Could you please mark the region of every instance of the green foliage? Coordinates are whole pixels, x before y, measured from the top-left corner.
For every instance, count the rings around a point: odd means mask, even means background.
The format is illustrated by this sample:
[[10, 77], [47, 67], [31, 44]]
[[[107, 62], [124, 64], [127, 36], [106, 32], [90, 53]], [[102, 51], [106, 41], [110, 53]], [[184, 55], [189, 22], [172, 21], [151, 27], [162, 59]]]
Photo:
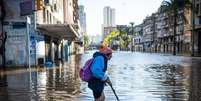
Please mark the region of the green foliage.
[[[164, 12], [166, 12], [169, 16], [170, 18], [171, 16], [173, 13], [173, 23], [174, 23], [173, 26], [173, 33], [174, 37], [176, 36], [176, 32], [177, 22], [178, 12], [177, 14], [178, 9], [189, 9], [191, 6], [191, 4], [189, 0], [164, 0], [162, 3], [161, 8], [165, 8], [161, 11]], [[173, 47], [174, 47], [173, 51], [173, 55], [176, 55], [176, 45], [175, 38], [173, 38], [173, 44], [174, 42]], [[187, 22], [185, 21], [185, 17], [183, 14], [182, 16], [184, 17], [184, 21]], [[172, 21], [171, 19], [169, 19], [170, 24]]]
[[89, 45], [89, 36], [86, 34], [84, 34], [84, 48], [87, 48]]
[[120, 48], [124, 48], [128, 47], [129, 43], [131, 43], [131, 38], [128, 37], [128, 33], [129, 29], [126, 27], [122, 28], [118, 28], [118, 30], [115, 30], [111, 32], [107, 35], [106, 36], [104, 39], [104, 43], [109, 45], [114, 39], [118, 37], [120, 43], [119, 44]]
[[132, 40], [128, 37], [128, 33], [129, 29], [128, 27], [126, 28], [119, 28], [120, 36], [120, 48], [124, 48], [128, 47], [128, 46], [131, 41]]
[[104, 43], [109, 44], [110, 44], [110, 43], [113, 39], [119, 35], [119, 31], [117, 30], [115, 30], [111, 32], [107, 35], [106, 36], [104, 39]]
[[164, 0], [162, 3], [161, 7], [165, 9], [163, 11], [173, 12], [174, 11], [179, 8], [190, 8], [191, 7], [191, 3], [190, 0]]

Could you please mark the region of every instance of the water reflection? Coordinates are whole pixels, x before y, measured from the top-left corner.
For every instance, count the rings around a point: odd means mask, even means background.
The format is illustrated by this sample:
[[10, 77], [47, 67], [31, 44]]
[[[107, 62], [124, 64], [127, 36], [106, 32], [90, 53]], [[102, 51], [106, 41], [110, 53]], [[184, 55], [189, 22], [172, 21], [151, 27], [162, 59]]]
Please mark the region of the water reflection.
[[191, 76], [190, 74], [191, 77], [190, 82], [191, 80], [190, 86], [190, 90], [191, 88], [190, 93], [189, 101], [201, 101], [201, 91], [200, 93], [201, 89], [201, 84], [200, 86], [201, 82], [201, 68], [200, 67], [201, 61], [196, 59], [191, 63], [193, 64], [192, 71]]
[[[195, 58], [175, 56], [171, 56], [159, 54], [138, 53], [120, 52], [114, 52], [112, 60], [109, 63], [108, 73], [110, 76], [114, 87], [121, 101], [201, 101], [201, 67], [200, 69], [201, 62], [201, 58]], [[82, 55], [75, 55], [70, 57], [68, 63], [57, 67], [51, 68], [43, 68], [21, 69], [14, 70], [0, 71], [0, 101], [93, 101], [92, 91], [88, 89], [86, 82], [80, 82], [78, 73], [80, 65], [79, 64], [83, 65], [85, 61], [91, 57], [94, 51], [90, 51]], [[110, 87], [106, 86], [105, 90], [106, 101], [117, 101]]]
[[2, 72], [0, 72], [0, 92], [1, 90], [0, 95], [0, 99], [8, 99], [8, 95], [7, 86], [7, 76], [6, 75], [2, 75]]
[[[69, 63], [65, 64], [64, 66], [60, 65], [59, 67], [49, 68], [42, 68], [22, 69], [2, 71], [1, 70], [0, 81], [0, 85], [1, 83], [0, 90], [0, 101], [70, 101], [74, 100], [75, 96], [75, 95], [79, 93], [80, 85], [78, 75], [78, 68], [80, 56], [76, 55], [77, 56], [71, 56], [70, 59]], [[7, 86], [1, 86], [3, 85], [1, 84], [5, 85]]]
[[[109, 65], [109, 74], [121, 101], [201, 101], [200, 85], [201, 81], [200, 74], [201, 74], [199, 66], [201, 65], [200, 58], [194, 58], [178, 56], [171, 56], [159, 54], [137, 53], [121, 52], [119, 53], [114, 53], [111, 61]], [[86, 84], [82, 82], [81, 89], [81, 93], [76, 100], [79, 101], [88, 101], [93, 99], [91, 95], [91, 91], [88, 89]], [[115, 97], [110, 88], [106, 87], [104, 91], [108, 101], [116, 101]], [[91, 54], [86, 54], [82, 57], [86, 58], [90, 57]]]

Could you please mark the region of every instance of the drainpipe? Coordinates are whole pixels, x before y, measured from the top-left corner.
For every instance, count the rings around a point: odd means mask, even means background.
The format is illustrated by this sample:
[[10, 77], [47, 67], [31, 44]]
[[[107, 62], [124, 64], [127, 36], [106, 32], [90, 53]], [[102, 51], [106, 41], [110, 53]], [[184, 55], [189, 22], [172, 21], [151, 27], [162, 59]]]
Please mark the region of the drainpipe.
[[192, 30], [191, 41], [192, 51], [191, 49], [192, 53], [191, 51], [191, 56], [195, 56], [194, 49], [194, 37], [195, 31], [194, 33], [195, 27], [195, 0], [193, 0], [192, 5], [192, 17], [191, 15], [192, 22]]

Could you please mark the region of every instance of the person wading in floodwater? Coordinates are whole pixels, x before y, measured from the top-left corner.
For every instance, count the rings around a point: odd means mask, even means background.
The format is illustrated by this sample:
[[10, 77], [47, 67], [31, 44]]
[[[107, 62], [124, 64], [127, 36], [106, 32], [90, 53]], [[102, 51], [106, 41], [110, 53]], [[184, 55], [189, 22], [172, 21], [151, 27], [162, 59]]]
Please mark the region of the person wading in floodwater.
[[100, 51], [93, 54], [93, 58], [94, 58], [90, 68], [91, 71], [93, 76], [91, 80], [88, 82], [88, 86], [93, 92], [93, 94], [95, 101], [104, 101], [105, 99], [104, 92], [103, 92], [105, 84], [106, 83], [110, 84], [111, 86], [112, 84], [109, 78], [105, 72], [107, 71], [107, 67], [108, 59], [109, 61], [112, 57], [112, 49], [108, 47], [104, 46], [105, 47], [100, 47], [102, 48], [98, 50]]

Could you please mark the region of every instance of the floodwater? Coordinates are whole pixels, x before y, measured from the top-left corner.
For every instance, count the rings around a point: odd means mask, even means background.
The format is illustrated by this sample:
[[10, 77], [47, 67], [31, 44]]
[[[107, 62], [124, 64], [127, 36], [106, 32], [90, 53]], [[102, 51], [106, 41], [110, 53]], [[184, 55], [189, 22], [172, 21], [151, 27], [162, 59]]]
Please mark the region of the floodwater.
[[[160, 54], [142, 53], [120, 52], [115, 52], [109, 64], [108, 69], [108, 73], [110, 77], [114, 87], [120, 100], [121, 101], [201, 101], [201, 58], [195, 58], [179, 56], [175, 56]], [[91, 90], [87, 88], [87, 84], [81, 81], [81, 94], [78, 96], [77, 101], [92, 101], [93, 99]], [[110, 87], [106, 85], [104, 92], [106, 97], [106, 101], [117, 101]], [[82, 57], [82, 61], [85, 60], [91, 56], [93, 52], [89, 52]]]
[[[201, 101], [201, 58], [192, 57], [175, 56], [160, 54], [143, 53], [119, 52], [114, 52], [113, 56], [108, 65], [108, 74], [113, 84], [113, 86], [120, 100], [121, 101]], [[69, 58], [69, 62], [62, 66], [51, 68], [46, 68], [16, 69], [15, 70], [11, 69], [4, 71], [0, 70], [0, 101], [93, 101], [92, 91], [87, 87], [87, 83], [80, 81], [78, 73], [79, 71], [79, 67], [83, 65], [85, 61], [91, 57], [94, 51], [87, 51], [85, 54], [81, 55], [72, 56]], [[106, 85], [104, 92], [106, 97], [106, 101], [117, 101], [110, 87]]]
[[80, 56], [79, 55], [75, 56], [71, 56], [68, 64], [66, 64], [63, 66], [44, 68], [19, 69], [2, 71], [0, 73], [0, 101], [73, 101], [75, 97], [80, 91], [79, 92], [80, 82], [78, 73], [79, 67], [78, 63], [79, 65]]

